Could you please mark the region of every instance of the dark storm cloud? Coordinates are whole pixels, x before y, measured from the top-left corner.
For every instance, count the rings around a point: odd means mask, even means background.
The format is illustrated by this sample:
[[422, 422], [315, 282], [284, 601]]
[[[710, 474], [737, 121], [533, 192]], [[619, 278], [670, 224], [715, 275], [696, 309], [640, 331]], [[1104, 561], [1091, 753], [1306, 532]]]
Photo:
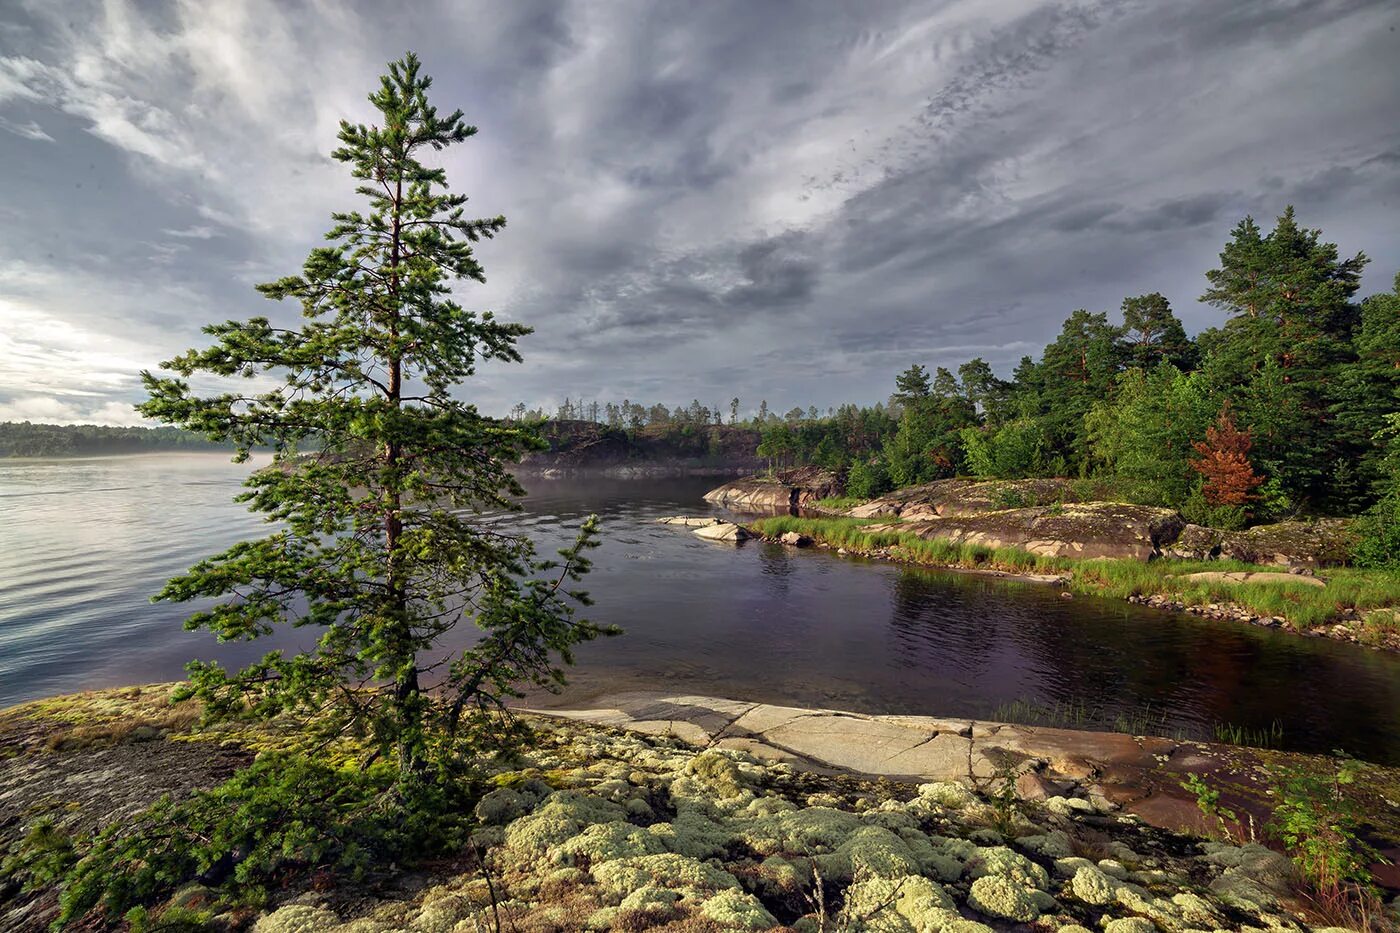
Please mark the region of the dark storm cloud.
[[433, 76], [439, 105], [463, 107], [482, 133], [445, 162], [478, 213], [509, 216], [503, 236], [479, 247], [489, 284], [460, 290], [460, 300], [536, 326], [522, 367], [488, 366], [472, 393], [488, 410], [579, 395], [674, 401], [767, 398], [775, 408], [884, 398], [894, 372], [912, 362], [951, 366], [980, 355], [1004, 371], [1051, 339], [1071, 309], [1115, 310], [1124, 295], [1162, 290], [1194, 328], [1219, 320], [1194, 299], [1230, 228], [1247, 212], [1266, 223], [1289, 202], [1343, 248], [1375, 257], [1366, 287], [1386, 288], [1400, 260], [1400, 107], [1391, 64], [1400, 57], [1399, 11], [1382, 0], [1115, 2], [782, 3], [417, 5], [401, 16], [369, 3], [336, 8], [258, 0], [221, 4], [33, 0], [0, 18], [0, 155], [14, 184], [0, 210], [0, 417], [129, 420], [137, 371], [197, 340], [202, 322], [263, 312], [291, 319], [297, 309], [265, 305], [250, 285], [295, 270], [351, 187], [328, 157], [338, 118], [369, 119], [364, 97], [384, 61], [414, 47]]

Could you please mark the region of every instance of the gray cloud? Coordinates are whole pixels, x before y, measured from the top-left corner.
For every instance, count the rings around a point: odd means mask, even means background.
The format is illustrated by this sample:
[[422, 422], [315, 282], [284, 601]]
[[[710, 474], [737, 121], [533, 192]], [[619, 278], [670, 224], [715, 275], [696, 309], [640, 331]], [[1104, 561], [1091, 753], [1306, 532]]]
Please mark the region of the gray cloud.
[[295, 269], [353, 187], [328, 153], [338, 118], [369, 119], [364, 98], [384, 62], [413, 47], [426, 61], [440, 106], [462, 106], [482, 134], [445, 158], [451, 179], [481, 214], [506, 213], [507, 231], [480, 249], [489, 284], [461, 288], [459, 300], [534, 325], [523, 366], [488, 366], [467, 392], [487, 410], [586, 396], [674, 401], [767, 398], [774, 407], [883, 399], [895, 371], [914, 361], [947, 366], [981, 355], [1004, 372], [1050, 339], [1073, 308], [1115, 309], [1125, 294], [1165, 292], [1193, 328], [1219, 321], [1194, 299], [1230, 228], [1247, 211], [1266, 221], [1289, 203], [1348, 252], [1364, 248], [1375, 260], [1365, 285], [1385, 289], [1399, 264], [1400, 106], [1390, 63], [1400, 57], [1399, 11], [1383, 0], [1118, 2], [720, 2], [677, 7], [530, 0], [468, 9], [445, 2], [389, 17], [374, 3], [340, 7], [259, 0], [213, 6], [189, 0], [27, 0], [0, 27], [0, 154], [11, 180], [0, 216], [0, 417], [128, 419], [137, 371], [195, 342], [205, 321], [265, 312], [291, 319], [297, 309], [267, 306], [250, 286]]

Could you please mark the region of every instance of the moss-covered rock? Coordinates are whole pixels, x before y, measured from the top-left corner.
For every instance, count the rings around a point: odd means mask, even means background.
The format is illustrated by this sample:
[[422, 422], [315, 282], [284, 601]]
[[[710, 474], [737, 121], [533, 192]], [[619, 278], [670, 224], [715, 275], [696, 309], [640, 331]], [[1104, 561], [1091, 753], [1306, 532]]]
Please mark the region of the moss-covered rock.
[[911, 875], [897, 878], [873, 878], [860, 881], [848, 887], [842, 918], [850, 929], [875, 933], [920, 933], [943, 930], [952, 918], [957, 918], [955, 902], [941, 886], [921, 876]]
[[932, 804], [938, 807], [957, 810], [976, 804], [978, 800], [971, 790], [962, 784], [954, 782], [931, 782], [917, 786], [918, 796], [913, 804]]
[[756, 875], [761, 892], [771, 896], [788, 896], [803, 890], [812, 880], [812, 865], [810, 860], [800, 857], [788, 858], [777, 854], [766, 858], [757, 866]]
[[922, 870], [918, 859], [904, 840], [890, 830], [875, 826], [864, 826], [854, 831], [831, 855], [817, 856], [817, 864], [825, 877], [844, 882], [857, 878], [899, 878], [917, 874]]
[[969, 889], [968, 904], [980, 913], [993, 917], [1028, 923], [1037, 919], [1041, 912], [1030, 889], [1007, 876], [996, 874], [988, 874], [975, 879]]
[[479, 800], [474, 810], [475, 815], [482, 823], [490, 825], [504, 825], [524, 815], [527, 809], [526, 798], [518, 791], [512, 788], [502, 787], [489, 792]]
[[981, 849], [966, 863], [965, 874], [974, 880], [989, 876], [1003, 877], [1028, 889], [1045, 889], [1049, 883], [1049, 877], [1044, 868], [1004, 845]]
[[790, 853], [813, 855], [831, 853], [864, 824], [858, 815], [826, 807], [814, 807], [800, 810], [794, 808], [780, 811], [773, 816], [744, 821], [735, 821], [736, 833], [741, 840], [759, 855]]
[[550, 858], [557, 863], [571, 865], [581, 861], [586, 864], [595, 865], [629, 856], [658, 854], [667, 850], [666, 842], [646, 829], [621, 821], [612, 821], [588, 826], [582, 831], [550, 849]]
[[1104, 906], [1115, 902], [1117, 884], [1096, 866], [1084, 865], [1077, 870], [1070, 883], [1070, 889], [1077, 899], [1092, 906]]
[[651, 885], [645, 885], [625, 896], [618, 906], [622, 910], [640, 911], [667, 916], [677, 913], [677, 903], [683, 896], [682, 892]]
[[737, 889], [728, 889], [705, 900], [700, 907], [700, 914], [730, 930], [766, 930], [777, 926], [777, 921], [758, 899]]
[[340, 918], [330, 910], [321, 907], [306, 905], [288, 905], [262, 917], [253, 925], [253, 933], [319, 933], [340, 924]]
[[1073, 850], [1070, 838], [1063, 830], [1053, 830], [1048, 832], [1019, 837], [1015, 841], [1015, 845], [1028, 851], [1046, 857], [1055, 859], [1073, 856]]
[[619, 899], [646, 884], [688, 892], [713, 892], [740, 887], [736, 878], [730, 873], [695, 859], [673, 853], [619, 858], [595, 867], [592, 871], [594, 878], [607, 893]]
[[1151, 921], [1140, 917], [1128, 917], [1110, 920], [1105, 924], [1103, 929], [1104, 933], [1156, 933], [1157, 929], [1155, 924]]

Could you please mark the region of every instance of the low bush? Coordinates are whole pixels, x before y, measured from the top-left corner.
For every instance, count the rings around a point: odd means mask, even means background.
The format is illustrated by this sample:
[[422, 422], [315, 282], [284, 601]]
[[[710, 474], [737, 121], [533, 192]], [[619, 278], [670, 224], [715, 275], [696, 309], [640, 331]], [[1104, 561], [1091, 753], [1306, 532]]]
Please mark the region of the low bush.
[[1285, 845], [1302, 875], [1319, 893], [1330, 894], [1352, 885], [1367, 890], [1374, 882], [1367, 865], [1380, 859], [1379, 854], [1358, 836], [1360, 822], [1355, 805], [1342, 788], [1355, 783], [1361, 764], [1338, 749], [1325, 765], [1280, 767], [1273, 774], [1272, 791], [1277, 802], [1267, 830]]
[[464, 845], [471, 808], [466, 785], [425, 783], [405, 800], [396, 769], [390, 764], [337, 768], [291, 753], [264, 753], [250, 766], [222, 785], [177, 802], [166, 797], [133, 819], [108, 827], [80, 848], [81, 858], [69, 856], [61, 880], [59, 925], [70, 923], [96, 910], [109, 921], [150, 906], [191, 880], [220, 884], [246, 898], [273, 880], [298, 871], [329, 870], [360, 878], [374, 865], [425, 858]]

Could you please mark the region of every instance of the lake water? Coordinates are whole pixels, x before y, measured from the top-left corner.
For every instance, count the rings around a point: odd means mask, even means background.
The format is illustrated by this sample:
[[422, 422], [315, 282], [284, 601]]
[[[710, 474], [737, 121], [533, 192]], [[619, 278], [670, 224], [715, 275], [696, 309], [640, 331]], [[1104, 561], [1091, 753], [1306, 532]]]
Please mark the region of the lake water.
[[[1262, 729], [1280, 721], [1285, 747], [1323, 751], [1339, 747], [1372, 760], [1400, 763], [1400, 658], [1343, 644], [1082, 597], [1064, 601], [1054, 588], [910, 568], [752, 542], [737, 547], [708, 542], [654, 518], [713, 511], [700, 497], [715, 480], [590, 480], [532, 481], [525, 512], [496, 520], [516, 524], [550, 551], [569, 541], [588, 512], [600, 514], [605, 538], [586, 586], [597, 601], [592, 618], [624, 627], [626, 634], [582, 647], [565, 701], [623, 689], [663, 689], [790, 704], [831, 706], [869, 712], [988, 717], [1013, 700], [1086, 707], [1101, 719], [1148, 717], [1155, 731], [1204, 737], [1220, 722]], [[208, 635], [181, 630], [189, 607], [148, 602], [166, 578], [264, 526], [231, 500], [248, 469], [218, 455], [184, 454], [46, 461], [0, 461], [0, 705], [83, 688], [176, 679], [189, 657], [218, 658], [232, 665], [262, 655], [270, 643], [219, 645]]]

